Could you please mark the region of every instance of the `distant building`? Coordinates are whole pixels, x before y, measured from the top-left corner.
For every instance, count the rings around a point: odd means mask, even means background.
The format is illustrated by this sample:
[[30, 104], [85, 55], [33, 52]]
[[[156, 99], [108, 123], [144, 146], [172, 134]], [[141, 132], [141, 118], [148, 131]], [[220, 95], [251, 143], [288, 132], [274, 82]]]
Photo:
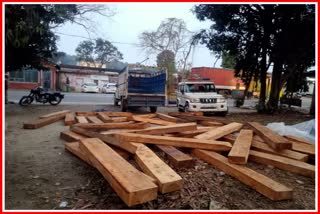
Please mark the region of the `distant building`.
[[23, 68], [15, 71], [10, 71], [9, 74], [9, 89], [28, 89], [28, 90], [36, 87], [41, 86], [44, 88], [52, 90], [56, 90], [56, 74], [57, 68], [56, 64], [50, 62], [46, 62], [44, 61], [41, 65], [45, 68], [41, 69], [37, 69], [26, 67]]
[[[85, 66], [69, 65], [62, 65], [57, 73], [57, 86], [60, 90], [65, 91], [70, 87], [70, 91], [81, 92], [81, 86], [85, 83], [89, 82], [93, 82], [97, 84], [101, 88], [104, 84], [109, 83], [117, 83], [118, 79], [118, 74], [121, 70], [103, 68], [89, 67]], [[69, 81], [69, 87], [67, 87], [67, 78]]]

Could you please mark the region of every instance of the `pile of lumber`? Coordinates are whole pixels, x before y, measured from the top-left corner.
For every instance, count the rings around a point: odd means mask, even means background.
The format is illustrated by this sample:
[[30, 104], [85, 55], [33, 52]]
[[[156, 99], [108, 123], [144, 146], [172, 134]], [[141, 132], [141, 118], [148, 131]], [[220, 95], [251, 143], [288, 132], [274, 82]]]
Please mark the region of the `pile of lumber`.
[[[143, 203], [156, 199], [158, 193], [162, 194], [180, 190], [183, 186], [183, 179], [169, 166], [178, 167], [192, 167], [195, 157], [208, 163], [252, 188], [272, 200], [280, 200], [293, 199], [293, 189], [249, 168], [247, 164], [250, 161], [271, 166], [294, 173], [310, 177], [315, 177], [315, 166], [306, 162], [311, 158], [315, 157], [315, 145], [306, 141], [290, 136], [281, 136], [262, 125], [255, 122], [248, 122], [244, 124], [233, 122], [223, 118], [207, 117], [200, 112], [188, 113], [172, 112], [167, 115], [159, 113], [153, 114], [136, 115], [126, 112], [71, 112], [67, 110], [42, 116], [38, 120], [24, 124], [24, 128], [38, 128], [63, 119], [66, 126], [71, 126], [68, 131], [61, 132], [60, 137], [66, 141], [65, 148], [88, 164], [97, 169], [104, 177], [120, 198], [129, 206]], [[170, 166], [160, 158], [154, 150], [161, 151], [166, 154], [166, 158], [170, 162]], [[129, 159], [133, 160], [140, 166], [141, 171], [129, 163]], [[180, 148], [186, 148], [183, 153]]]

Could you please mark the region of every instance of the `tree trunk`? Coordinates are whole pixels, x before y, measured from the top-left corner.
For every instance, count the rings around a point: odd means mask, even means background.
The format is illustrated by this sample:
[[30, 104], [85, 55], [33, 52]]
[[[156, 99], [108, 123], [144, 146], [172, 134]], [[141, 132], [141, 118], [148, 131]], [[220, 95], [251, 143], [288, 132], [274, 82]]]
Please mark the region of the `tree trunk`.
[[266, 82], [267, 72], [266, 53], [266, 49], [263, 50], [261, 69], [260, 80], [261, 87], [260, 88], [259, 105], [258, 112], [264, 112], [265, 110], [266, 91]]
[[270, 113], [272, 113], [278, 109], [279, 93], [280, 95], [281, 87], [281, 83], [282, 67], [282, 63], [278, 61], [275, 61], [274, 64], [273, 73], [272, 71], [271, 89], [269, 99], [267, 106], [267, 111]]
[[314, 117], [315, 113], [315, 83], [314, 86], [312, 97], [312, 100], [310, 108], [310, 113], [309, 111], [310, 115], [313, 115]]

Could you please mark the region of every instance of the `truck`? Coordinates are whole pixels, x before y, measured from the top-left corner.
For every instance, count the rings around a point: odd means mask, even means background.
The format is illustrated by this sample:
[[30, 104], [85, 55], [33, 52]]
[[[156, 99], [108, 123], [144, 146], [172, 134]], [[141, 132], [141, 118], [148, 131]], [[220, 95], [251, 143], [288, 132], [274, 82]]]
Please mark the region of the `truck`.
[[179, 83], [177, 91], [177, 106], [179, 111], [187, 112], [190, 111], [199, 111], [207, 113], [216, 113], [224, 117], [228, 112], [227, 100], [221, 95], [217, 93], [214, 83], [212, 81], [202, 80], [188, 80]]
[[119, 73], [116, 94], [115, 92], [114, 99], [114, 105], [117, 106], [121, 103], [121, 111], [125, 112], [131, 107], [145, 107], [150, 108], [150, 112], [154, 113], [157, 111], [157, 107], [166, 106], [166, 91], [167, 73], [166, 69], [160, 70], [149, 70], [141, 68], [131, 68], [127, 67]]

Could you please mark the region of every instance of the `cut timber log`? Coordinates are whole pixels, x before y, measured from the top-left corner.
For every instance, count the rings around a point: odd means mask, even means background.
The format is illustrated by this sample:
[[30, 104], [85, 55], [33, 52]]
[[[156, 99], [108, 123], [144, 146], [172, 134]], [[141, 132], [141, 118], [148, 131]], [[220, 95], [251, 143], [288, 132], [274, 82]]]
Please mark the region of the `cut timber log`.
[[65, 116], [65, 121], [64, 122], [66, 126], [68, 126], [72, 125], [76, 123], [75, 116], [73, 113], [67, 113]]
[[105, 123], [96, 117], [98, 116], [87, 116], [87, 120], [92, 123], [98, 124]]
[[164, 193], [166, 193], [176, 191], [181, 189], [183, 184], [182, 179], [177, 173], [173, 170], [164, 162], [151, 150], [146, 146], [142, 144], [138, 144], [138, 148], [136, 153], [134, 157], [136, 161], [143, 171], [143, 172], [152, 177], [156, 179], [158, 187], [159, 187], [159, 192]]
[[56, 115], [58, 116], [54, 116], [46, 118], [38, 119], [34, 121], [30, 122], [28, 122], [24, 123], [23, 128], [26, 129], [36, 129], [53, 123], [63, 119], [65, 118], [65, 115]]
[[157, 114], [155, 113], [151, 113], [149, 114], [145, 114], [137, 115], [137, 116], [145, 118], [149, 118], [149, 119], [157, 117]]
[[177, 118], [164, 114], [160, 113], [155, 113], [158, 115], [156, 116], [163, 120], [171, 122], [176, 123], [178, 122]]
[[112, 117], [111, 119], [113, 120], [110, 122], [123, 122], [132, 121], [132, 118], [129, 119], [128, 117]]
[[271, 165], [277, 168], [292, 172], [298, 174], [299, 174], [310, 177], [315, 177], [315, 166], [310, 164], [295, 160], [279, 156], [271, 154], [268, 154], [256, 151], [250, 151], [249, 160], [259, 163], [267, 165]]
[[216, 128], [216, 127], [211, 130], [210, 130], [205, 133], [196, 136], [193, 138], [200, 139], [214, 139], [212, 140], [218, 139], [224, 136], [239, 130], [242, 128], [243, 124], [234, 122], [227, 125]]
[[85, 138], [88, 138], [83, 135], [76, 133], [72, 131], [65, 131], [60, 133], [60, 138], [68, 142], [73, 142], [78, 141]]
[[172, 165], [178, 168], [188, 168], [193, 166], [194, 165], [194, 161], [192, 157], [182, 152], [176, 148], [172, 146], [160, 145], [156, 145], [156, 147], [166, 154], [166, 156]]
[[314, 143], [307, 141], [301, 138], [295, 137], [296, 136], [285, 135], [284, 137], [290, 141], [292, 142], [293, 141], [299, 143], [307, 144], [310, 145], [314, 145]]
[[79, 146], [79, 142], [69, 142], [64, 144], [65, 145], [65, 149], [72, 153], [72, 154], [76, 156], [91, 166], [94, 167], [90, 161], [89, 158], [87, 158], [84, 152], [80, 150]]
[[97, 112], [76, 112], [76, 116], [96, 116], [97, 114]]
[[220, 170], [233, 177], [252, 188], [263, 195], [274, 201], [290, 199], [293, 197], [292, 189], [285, 186], [255, 171], [244, 166], [229, 163], [227, 158], [217, 153], [198, 149], [194, 149], [193, 154], [197, 157], [209, 163]]
[[88, 138], [90, 139], [80, 140], [80, 148], [89, 158], [92, 163], [104, 177], [108, 182], [113, 189], [117, 194], [129, 207], [134, 205], [144, 203], [156, 199], [158, 187], [152, 182], [148, 176], [139, 171], [115, 152], [107, 145], [100, 140], [96, 138]]
[[183, 120], [187, 120], [191, 122], [204, 121], [208, 121], [217, 122], [225, 124], [229, 124], [230, 122], [229, 120], [217, 117], [198, 116], [194, 115], [190, 115], [183, 113], [177, 113], [177, 112], [173, 114], [172, 111], [171, 113], [167, 113], [171, 116], [177, 117], [183, 119]]
[[278, 134], [274, 132], [268, 128], [256, 122], [247, 122], [248, 126], [253, 129], [254, 132], [258, 135], [269, 145], [275, 150], [290, 149], [292, 148], [292, 143], [291, 143], [283, 137]]
[[198, 121], [198, 124], [205, 126], [214, 126], [217, 127], [225, 125], [224, 124], [219, 122], [207, 121]]
[[87, 119], [86, 120], [86, 116], [76, 116], [76, 121], [81, 124], [85, 124], [89, 123]]
[[148, 123], [143, 122], [137, 123], [129, 122], [125, 122], [123, 123], [110, 123], [92, 124], [93, 123], [81, 124], [81, 123], [73, 125], [74, 127], [78, 127], [86, 129], [124, 129], [144, 129], [150, 126]]
[[153, 124], [166, 126], [167, 125], [173, 125], [177, 123], [175, 123], [162, 120], [153, 119], [145, 118], [137, 116], [133, 116], [133, 120], [141, 122], [144, 122]]
[[253, 131], [251, 130], [242, 129], [240, 132], [239, 136], [236, 139], [231, 150], [228, 155], [228, 160], [230, 163], [239, 164], [246, 164], [248, 159], [250, 149], [252, 141], [253, 133]]
[[[254, 136], [253, 139], [251, 146], [251, 149], [267, 153], [274, 154], [285, 157], [301, 161], [306, 162], [308, 159], [308, 155], [306, 154], [301, 153], [286, 149], [280, 150], [279, 151], [275, 150], [265, 143], [263, 143], [255, 139], [256, 136]], [[236, 137], [232, 135], [228, 135], [221, 138], [221, 140], [226, 141], [233, 143], [235, 141]]]
[[62, 111], [54, 112], [49, 114], [43, 115], [39, 117], [39, 118], [43, 119], [41, 118], [46, 118], [54, 116], [62, 115], [66, 116], [65, 115], [71, 111], [69, 110], [64, 110]]
[[196, 130], [197, 128], [197, 124], [195, 123], [184, 123], [182, 124], [169, 125], [165, 126], [152, 127], [142, 130], [134, 131], [134, 133], [141, 134], [150, 134], [148, 135], [163, 134], [179, 132]]
[[98, 138], [104, 142], [106, 143], [124, 150], [127, 151], [132, 154], [136, 154], [135, 153], [137, 149], [137, 146], [127, 141], [119, 141], [110, 136], [101, 134], [93, 131], [91, 131], [77, 127], [71, 127], [71, 131], [75, 132], [79, 134], [85, 135], [87, 137], [94, 138]]
[[116, 137], [114, 138], [120, 141], [118, 142], [135, 142], [149, 144], [169, 145], [171, 146], [180, 147], [195, 148], [211, 150], [218, 151], [230, 151], [232, 145], [228, 142], [209, 140], [203, 140], [188, 138], [169, 137], [167, 136], [157, 136], [140, 134], [128, 133], [120, 133], [118, 134], [110, 135]]
[[108, 115], [101, 113], [103, 112], [98, 112], [97, 115], [98, 118], [105, 123], [112, 122], [113, 121]]
[[175, 134], [176, 137], [184, 137], [191, 138], [195, 136], [206, 132], [212, 128], [213, 127], [198, 127], [198, 129], [193, 131], [186, 131], [178, 133]]

